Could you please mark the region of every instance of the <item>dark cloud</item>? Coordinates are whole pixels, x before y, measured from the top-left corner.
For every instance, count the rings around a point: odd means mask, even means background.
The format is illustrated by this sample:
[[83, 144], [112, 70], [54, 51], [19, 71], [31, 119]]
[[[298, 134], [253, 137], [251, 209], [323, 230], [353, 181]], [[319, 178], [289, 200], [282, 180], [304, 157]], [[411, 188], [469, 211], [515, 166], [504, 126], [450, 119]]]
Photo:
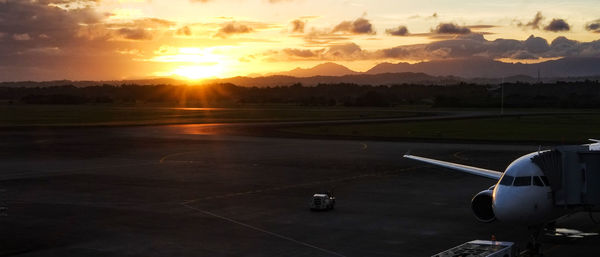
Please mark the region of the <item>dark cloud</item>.
[[600, 33], [600, 19], [589, 23], [585, 26], [586, 30], [596, 33]]
[[284, 61], [299, 60], [348, 60], [367, 59], [368, 52], [361, 49], [361, 47], [354, 43], [345, 43], [343, 44], [335, 44], [325, 48], [315, 49], [298, 49], [290, 48], [284, 49], [280, 52], [269, 52], [264, 54], [272, 56], [269, 58], [274, 61], [279, 61], [286, 60]]
[[472, 29], [483, 29], [494, 28], [498, 26], [492, 25], [481, 24], [479, 25], [472, 25], [466, 26], [467, 28]]
[[538, 11], [532, 20], [526, 23], [519, 22], [518, 21], [517, 26], [525, 28], [538, 29], [540, 28], [541, 22], [544, 18], [544, 17], [541, 12]]
[[[136, 31], [119, 31], [123, 28], [137, 29], [128, 25], [110, 27], [106, 24], [108, 16], [95, 10], [93, 1], [0, 1], [0, 35], [5, 35], [0, 38], [0, 80], [24, 80], [73, 79], [113, 79], [142, 74], [142, 70], [149, 71], [149, 66], [156, 64], [134, 62], [130, 56], [119, 54], [117, 50], [136, 50], [143, 46], [130, 40], [118, 40], [127, 37], [144, 37], [133, 33]], [[68, 8], [62, 5], [73, 4]]]
[[[341, 44], [330, 46], [326, 54], [330, 56], [335, 57], [334, 59], [339, 58], [346, 59], [349, 57], [361, 57], [356, 55], [362, 55], [362, 51], [361, 47], [354, 43], [344, 43], [346, 44]], [[349, 58], [352, 59], [354, 58]]]
[[[270, 3], [274, 4], [282, 2], [290, 2], [295, 0], [266, 0]], [[190, 0], [190, 2], [195, 3], [204, 3], [211, 2], [214, 0]]]
[[298, 19], [291, 21], [292, 28], [292, 32], [295, 33], [304, 33], [304, 29], [306, 24], [306, 22]]
[[22, 34], [13, 34], [12, 38], [17, 41], [26, 41], [31, 40], [31, 38], [29, 34], [28, 33], [24, 33]]
[[510, 58], [517, 60], [534, 60], [539, 59], [538, 57], [526, 51], [523, 51], [521, 50], [516, 52], [509, 57]]
[[217, 37], [225, 38], [231, 35], [236, 34], [240, 34], [253, 32], [252, 28], [248, 26], [243, 24], [239, 24], [234, 22], [230, 22], [223, 25], [214, 36]]
[[386, 33], [390, 35], [397, 36], [405, 36], [409, 34], [407, 27], [403, 25], [401, 25], [396, 28], [388, 29], [386, 29]]
[[431, 30], [431, 32], [439, 34], [468, 34], [472, 32], [469, 28], [457, 25], [458, 24], [450, 23], [440, 23], [436, 28]]
[[190, 26], [185, 26], [180, 28], [176, 31], [177, 36], [178, 35], [192, 36], [192, 32], [190, 28], [188, 27]]
[[524, 40], [505, 39], [487, 40], [480, 34], [471, 33], [448, 39], [425, 44], [406, 45], [370, 51], [364, 49], [353, 43], [334, 45], [316, 50], [309, 50], [297, 49], [284, 51], [274, 60], [315, 60], [328, 61], [343, 60], [347, 61], [356, 60], [371, 60], [392, 59], [420, 61], [425, 60], [460, 59], [476, 57], [493, 59], [508, 58], [519, 60], [531, 59], [565, 57], [600, 57], [600, 40], [589, 42], [581, 42], [558, 36], [550, 45], [546, 39], [539, 37], [531, 36]]
[[156, 18], [145, 18], [141, 19], [134, 20], [134, 25], [140, 25], [148, 27], [148, 26], [157, 27], [167, 27], [176, 25], [176, 23], [172, 21]]
[[559, 37], [550, 44], [544, 39], [533, 35], [522, 41], [509, 39], [498, 39], [491, 41], [484, 39], [482, 35], [476, 34], [469, 34], [455, 39], [445, 40], [434, 42], [427, 44], [401, 46], [388, 49], [378, 50], [379, 54], [374, 55], [379, 58], [392, 58], [418, 60], [451, 59], [461, 58], [480, 57], [495, 59], [502, 58], [525, 59], [532, 59], [558, 57], [600, 57], [600, 41], [594, 41], [585, 43], [566, 39], [563, 37]]
[[333, 28], [331, 32], [333, 33], [340, 32], [355, 34], [375, 34], [375, 32], [372, 25], [369, 20], [361, 17], [353, 21], [344, 21], [340, 23]]
[[134, 40], [151, 40], [153, 35], [144, 29], [138, 28], [133, 29], [127, 28], [122, 28], [117, 31], [117, 33], [127, 39]]
[[540, 37], [536, 37], [532, 35], [531, 35], [524, 41], [524, 45], [527, 51], [531, 52], [532, 53], [540, 53], [548, 51], [550, 47], [546, 39]]
[[119, 23], [113, 23], [105, 25], [110, 28], [132, 28], [153, 29], [162, 29], [171, 27], [176, 25], [176, 23], [171, 21], [162, 19], [154, 18], [143, 18], [130, 21]]
[[296, 57], [307, 58], [311, 58], [316, 57], [323, 51], [319, 50], [300, 49], [296, 49], [286, 48], [288, 49], [283, 49], [283, 52], [289, 56]]
[[[77, 45], [82, 39], [83, 28], [90, 28], [98, 24], [102, 21], [103, 17], [89, 7], [76, 9], [66, 10], [53, 6], [49, 6], [48, 3], [66, 3], [75, 1], [47, 1], [43, 2], [23, 1], [0, 1], [0, 33], [8, 35], [3, 42], [0, 52], [7, 53], [15, 53], [31, 48]], [[25, 45], [22, 41], [28, 41]], [[43, 40], [32, 40], [34, 39], [45, 39]]]
[[[333, 29], [317, 29], [313, 27], [310, 31], [301, 36], [309, 46], [326, 46], [338, 44], [341, 41], [349, 40], [352, 35], [371, 35], [376, 34], [370, 21], [367, 19], [360, 17], [353, 21], [344, 21], [335, 26]], [[292, 36], [300, 37], [297, 34]]]
[[564, 36], [560, 36], [555, 39], [551, 42], [550, 47], [557, 56], [575, 56], [582, 55], [577, 51], [581, 50], [581, 43], [577, 41], [568, 39]]
[[570, 26], [569, 25], [565, 20], [561, 19], [553, 19], [548, 25], [544, 27], [544, 30], [549, 31], [555, 32], [564, 31], [568, 31], [570, 30]]
[[88, 4], [97, 3], [101, 1], [102, 0], [38, 0], [34, 2], [36, 2], [43, 5], [54, 4], [63, 4], [61, 5], [70, 4], [84, 4], [82, 5]]
[[[134, 40], [151, 40], [155, 34], [170, 28], [176, 25], [176, 23], [171, 21], [155, 18], [144, 18], [118, 23], [102, 24], [99, 29], [103, 26], [111, 30], [108, 31], [116, 31], [116, 37], [120, 37], [125, 39]], [[180, 31], [176, 31], [177, 34]]]
[[302, 36], [305, 42], [310, 45], [317, 46], [330, 45], [336, 42], [342, 41], [350, 39], [350, 38], [344, 35], [334, 34], [330, 33], [326, 31], [320, 31], [313, 28], [311, 31]]

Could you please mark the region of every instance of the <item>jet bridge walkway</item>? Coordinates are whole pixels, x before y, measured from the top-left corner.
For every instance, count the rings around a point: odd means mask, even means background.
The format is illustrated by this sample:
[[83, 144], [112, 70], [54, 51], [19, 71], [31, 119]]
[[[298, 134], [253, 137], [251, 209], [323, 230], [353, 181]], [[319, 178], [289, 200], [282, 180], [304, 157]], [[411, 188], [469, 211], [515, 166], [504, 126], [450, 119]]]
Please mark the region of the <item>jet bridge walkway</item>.
[[552, 191], [551, 196], [554, 200], [555, 205], [567, 208], [575, 208], [582, 207], [587, 210], [592, 211], [600, 211], [600, 143], [586, 145], [560, 146], [550, 150], [541, 153], [532, 158], [532, 161], [539, 166], [549, 180]]

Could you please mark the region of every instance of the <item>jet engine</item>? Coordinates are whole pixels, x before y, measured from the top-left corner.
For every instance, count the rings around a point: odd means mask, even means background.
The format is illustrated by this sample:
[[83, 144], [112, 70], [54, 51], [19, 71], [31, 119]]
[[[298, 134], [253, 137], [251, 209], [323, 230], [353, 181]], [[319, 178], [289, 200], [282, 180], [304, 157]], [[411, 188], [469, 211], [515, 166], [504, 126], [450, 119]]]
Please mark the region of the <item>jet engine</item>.
[[493, 222], [496, 218], [493, 208], [493, 188], [491, 188], [480, 192], [474, 196], [471, 203], [471, 207], [477, 219], [482, 222], [488, 223]]

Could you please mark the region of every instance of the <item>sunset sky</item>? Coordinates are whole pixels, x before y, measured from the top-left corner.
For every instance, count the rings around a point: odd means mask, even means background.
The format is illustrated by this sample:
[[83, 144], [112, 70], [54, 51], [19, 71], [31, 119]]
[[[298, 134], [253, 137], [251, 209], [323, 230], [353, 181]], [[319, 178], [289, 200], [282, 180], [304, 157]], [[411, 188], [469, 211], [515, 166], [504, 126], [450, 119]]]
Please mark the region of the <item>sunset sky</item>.
[[390, 0], [120, 0], [0, 0], [0, 81], [69, 79], [74, 80], [106, 80], [172, 76], [194, 79], [262, 74], [301, 67], [306, 68], [325, 62], [336, 62], [357, 71], [364, 71], [381, 62], [413, 62], [457, 58], [483, 57], [510, 62], [536, 62], [566, 57], [600, 57], [600, 4], [595, 0], [558, 1], [554, 0], [516, 0], [460, 1], [438, 0], [412, 1]]

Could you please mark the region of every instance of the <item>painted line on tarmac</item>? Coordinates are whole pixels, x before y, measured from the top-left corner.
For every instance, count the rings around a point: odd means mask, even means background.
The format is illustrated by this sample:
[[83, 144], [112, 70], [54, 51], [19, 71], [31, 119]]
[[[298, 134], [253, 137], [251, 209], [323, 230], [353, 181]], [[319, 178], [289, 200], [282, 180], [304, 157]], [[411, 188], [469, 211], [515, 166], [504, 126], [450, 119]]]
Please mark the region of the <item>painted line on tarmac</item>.
[[463, 156], [463, 155], [465, 151], [458, 151], [453, 154], [453, 157], [459, 160], [463, 161], [467, 161], [470, 159]]
[[301, 245], [317, 250], [330, 254], [335, 256], [346, 257], [346, 256], [336, 252], [319, 247], [290, 237], [266, 230], [252, 225], [245, 223], [223, 216], [191, 206], [185, 203], [180, 204], [187, 208], [201, 213], [210, 216], [223, 220], [245, 227], [256, 231], [264, 233], [269, 235]]
[[424, 167], [423, 165], [416, 166], [390, 171], [368, 174], [357, 175], [348, 177], [344, 177], [335, 179], [331, 179], [315, 181], [311, 182], [281, 186], [274, 187], [256, 190], [251, 190], [243, 192], [239, 192], [220, 195], [207, 196], [200, 198], [189, 200], [182, 202], [182, 204], [188, 204], [200, 201], [207, 200], [218, 199], [241, 196], [260, 193], [278, 191], [302, 187], [317, 185], [327, 183], [347, 181], [360, 179], [370, 177], [383, 177], [388, 176], [395, 173], [412, 170]]
[[[176, 153], [168, 154], [162, 157], [159, 161], [161, 164], [165, 162], [168, 158], [181, 155], [197, 153], [202, 153], [202, 151], [190, 151], [188, 152], [180, 152]], [[186, 162], [194, 162], [192, 161], [183, 161]]]
[[336, 256], [347, 257], [336, 252], [319, 247], [296, 239], [263, 229], [226, 217], [192, 206], [190, 204], [198, 201], [246, 195], [271, 191], [276, 191], [324, 183], [331, 182], [335, 182], [359, 179], [361, 178], [383, 176], [388, 176], [394, 173], [417, 169], [425, 166], [421, 165], [418, 166], [415, 166], [392, 171], [383, 172], [371, 174], [365, 174], [335, 179], [325, 180], [299, 184], [269, 188], [261, 190], [254, 190], [243, 192], [215, 196], [211, 196], [182, 202], [181, 205], [187, 208], [201, 213], [210, 216], [230, 222], [257, 231], [295, 243], [324, 252]]

